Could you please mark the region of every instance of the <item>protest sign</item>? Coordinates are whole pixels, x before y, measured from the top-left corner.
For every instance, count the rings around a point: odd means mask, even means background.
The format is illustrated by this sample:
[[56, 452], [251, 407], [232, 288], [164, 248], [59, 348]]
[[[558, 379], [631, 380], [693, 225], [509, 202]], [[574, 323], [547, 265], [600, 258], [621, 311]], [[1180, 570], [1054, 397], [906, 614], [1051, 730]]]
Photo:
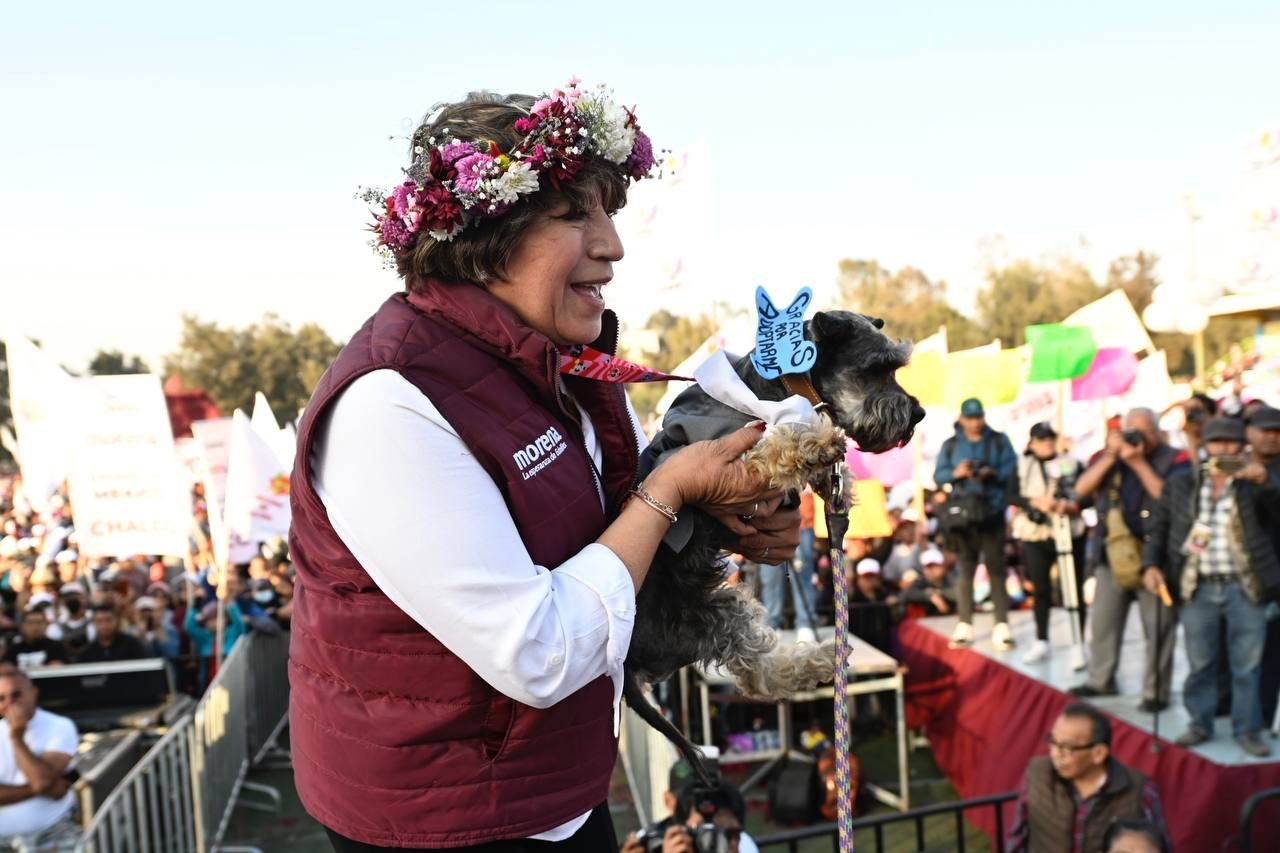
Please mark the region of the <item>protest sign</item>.
[[80, 552], [87, 555], [124, 557], [138, 554], [182, 556], [186, 553], [191, 503], [174, 446], [169, 420], [159, 379], [150, 373], [133, 375], [92, 377], [80, 380], [82, 409], [76, 418], [83, 432], [73, 454], [69, 482]]
[[15, 454], [23, 477], [23, 491], [33, 507], [43, 513], [49, 509], [48, 500], [67, 477], [70, 456], [79, 434], [77, 426], [83, 416], [80, 387], [74, 379], [23, 335], [7, 334], [5, 340], [11, 409], [17, 448]]

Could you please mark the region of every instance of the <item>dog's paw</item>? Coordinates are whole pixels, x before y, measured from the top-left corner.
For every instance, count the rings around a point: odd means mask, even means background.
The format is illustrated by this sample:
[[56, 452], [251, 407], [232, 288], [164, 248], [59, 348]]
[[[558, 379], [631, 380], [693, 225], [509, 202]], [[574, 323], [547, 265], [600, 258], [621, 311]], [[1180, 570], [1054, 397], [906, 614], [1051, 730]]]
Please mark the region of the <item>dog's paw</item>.
[[824, 413], [812, 425], [788, 424], [775, 427], [747, 453], [747, 465], [775, 488], [801, 488], [845, 457], [846, 439], [844, 432]]

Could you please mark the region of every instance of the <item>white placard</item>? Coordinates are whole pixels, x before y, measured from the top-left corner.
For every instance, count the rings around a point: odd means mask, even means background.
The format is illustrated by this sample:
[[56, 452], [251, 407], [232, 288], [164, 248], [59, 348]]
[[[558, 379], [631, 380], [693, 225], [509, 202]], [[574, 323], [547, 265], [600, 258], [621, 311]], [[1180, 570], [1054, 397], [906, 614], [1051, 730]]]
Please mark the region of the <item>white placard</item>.
[[117, 376], [99, 376], [80, 380], [83, 409], [77, 420], [83, 430], [73, 455], [69, 482], [80, 552], [87, 555], [124, 557], [138, 554], [184, 556], [188, 547], [187, 535], [190, 522], [190, 496], [184, 485], [182, 468], [175, 451], [170, 422], [159, 379], [149, 374]]

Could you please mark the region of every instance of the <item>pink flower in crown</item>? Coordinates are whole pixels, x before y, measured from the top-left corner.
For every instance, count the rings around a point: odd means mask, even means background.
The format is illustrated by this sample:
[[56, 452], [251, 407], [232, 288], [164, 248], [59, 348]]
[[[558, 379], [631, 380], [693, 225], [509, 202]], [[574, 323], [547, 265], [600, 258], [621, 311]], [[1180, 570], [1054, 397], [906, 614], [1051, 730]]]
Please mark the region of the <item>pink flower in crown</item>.
[[637, 128], [635, 138], [631, 152], [623, 166], [624, 171], [635, 180], [643, 178], [655, 164], [656, 160], [653, 153], [652, 143], [647, 134]]
[[416, 185], [411, 179], [394, 188], [389, 199], [388, 212], [398, 217], [406, 217], [416, 206], [418, 189]]
[[487, 154], [475, 152], [473, 148], [471, 154], [456, 161], [455, 166], [457, 173], [454, 183], [456, 189], [466, 192], [475, 192], [479, 184], [488, 174], [493, 167], [495, 162], [494, 158]]

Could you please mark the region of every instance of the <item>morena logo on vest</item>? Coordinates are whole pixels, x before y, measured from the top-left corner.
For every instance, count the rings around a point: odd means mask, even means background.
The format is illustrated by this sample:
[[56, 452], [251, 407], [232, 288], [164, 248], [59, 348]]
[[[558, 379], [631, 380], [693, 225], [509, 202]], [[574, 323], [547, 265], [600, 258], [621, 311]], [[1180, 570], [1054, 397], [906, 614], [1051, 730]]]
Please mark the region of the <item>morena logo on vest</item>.
[[567, 444], [555, 427], [551, 426], [541, 435], [528, 445], [512, 454], [512, 457], [525, 480], [534, 477], [560, 456], [567, 448]]

